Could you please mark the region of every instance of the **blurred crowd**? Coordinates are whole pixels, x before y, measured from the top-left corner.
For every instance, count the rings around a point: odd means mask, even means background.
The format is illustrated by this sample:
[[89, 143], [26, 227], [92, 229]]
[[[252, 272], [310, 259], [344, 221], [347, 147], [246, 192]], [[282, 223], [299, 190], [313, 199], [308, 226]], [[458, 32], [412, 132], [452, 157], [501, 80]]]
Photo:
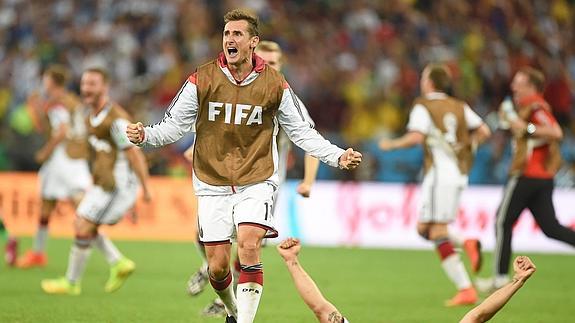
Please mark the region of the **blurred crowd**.
[[[154, 123], [160, 120], [167, 105], [196, 66], [214, 57], [221, 49], [222, 16], [227, 10], [237, 7], [250, 9], [260, 16], [262, 38], [279, 42], [287, 58], [285, 77], [306, 105], [320, 132], [334, 142], [344, 146], [353, 146], [365, 153], [366, 164], [350, 175], [322, 166], [319, 175], [321, 179], [352, 179], [405, 182], [416, 182], [420, 176], [422, 150], [418, 148], [384, 153], [377, 149], [378, 138], [399, 136], [404, 130], [412, 101], [418, 94], [419, 74], [426, 63], [443, 61], [449, 65], [455, 78], [451, 93], [468, 102], [495, 130], [497, 123], [496, 111], [503, 98], [509, 94], [509, 84], [514, 72], [521, 66], [530, 65], [542, 69], [548, 81], [545, 96], [565, 131], [563, 154], [566, 161], [561, 178], [565, 186], [573, 185], [575, 150], [573, 108], [575, 69], [575, 0], [391, 0], [387, 1], [369, 0], [122, 0], [2, 0], [0, 6], [0, 170], [37, 170], [31, 155], [41, 142], [34, 130], [25, 108], [26, 97], [39, 87], [41, 73], [50, 63], [62, 63], [70, 68], [73, 78], [70, 88], [77, 91], [79, 74], [86, 66], [104, 66], [112, 73], [112, 97], [126, 107], [137, 120]], [[496, 184], [504, 182], [510, 157], [509, 141], [505, 132], [497, 131], [491, 141], [479, 149], [470, 179], [473, 184]], [[190, 137], [172, 146], [148, 152], [154, 173], [182, 176], [190, 171], [181, 154], [192, 142]], [[301, 177], [303, 164], [301, 151], [294, 150], [290, 159], [289, 177]]]

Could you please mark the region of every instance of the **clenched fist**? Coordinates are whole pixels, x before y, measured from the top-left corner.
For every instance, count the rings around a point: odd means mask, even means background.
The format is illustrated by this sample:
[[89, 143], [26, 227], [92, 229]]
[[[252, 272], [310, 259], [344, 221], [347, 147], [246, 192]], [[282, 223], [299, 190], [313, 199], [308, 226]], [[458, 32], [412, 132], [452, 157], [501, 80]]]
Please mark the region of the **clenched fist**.
[[361, 163], [362, 159], [362, 155], [359, 151], [355, 151], [351, 148], [349, 148], [340, 156], [339, 161], [339, 166], [341, 169], [345, 169], [349, 170], [354, 169]]
[[132, 143], [137, 144], [141, 144], [144, 140], [145, 135], [143, 123], [139, 122], [135, 124], [129, 124], [126, 129], [126, 133], [128, 138]]

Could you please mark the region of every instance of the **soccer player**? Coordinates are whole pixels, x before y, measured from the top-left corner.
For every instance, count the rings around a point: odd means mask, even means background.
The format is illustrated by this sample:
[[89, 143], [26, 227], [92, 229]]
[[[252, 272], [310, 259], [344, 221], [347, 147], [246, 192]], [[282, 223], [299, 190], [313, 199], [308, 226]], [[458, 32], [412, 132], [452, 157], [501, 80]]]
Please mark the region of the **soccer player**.
[[[201, 66], [189, 77], [168, 109], [163, 120], [156, 125], [144, 127], [141, 123], [128, 125], [127, 135], [133, 143], [160, 146], [174, 142], [190, 131], [194, 123], [196, 128], [196, 137], [194, 145], [193, 175], [194, 187], [198, 200], [198, 216], [200, 239], [205, 246], [209, 265], [210, 283], [224, 304], [228, 313], [227, 322], [253, 322], [263, 290], [263, 266], [260, 260], [260, 248], [263, 237], [277, 237], [273, 219], [273, 196], [278, 184], [277, 164], [278, 160], [276, 136], [280, 126], [285, 130], [289, 138], [309, 153], [332, 166], [348, 169], [356, 168], [361, 161], [361, 154], [352, 149], [344, 150], [328, 142], [306, 122], [294, 94], [280, 73], [266, 65], [264, 61], [253, 53], [259, 42], [258, 18], [239, 10], [232, 10], [224, 16], [225, 25], [222, 39], [223, 51], [217, 59]], [[237, 289], [237, 302], [234, 294], [229, 265], [232, 239], [237, 234], [238, 252], [241, 268]]]
[[387, 150], [404, 148], [420, 144], [424, 145], [425, 157], [424, 167], [425, 174], [421, 189], [422, 193], [420, 215], [417, 227], [418, 232], [424, 239], [434, 242], [446, 274], [458, 289], [458, 293], [451, 299], [446, 302], [446, 306], [470, 305], [477, 301], [477, 294], [470, 280], [467, 272], [453, 245], [458, 245], [463, 247], [470, 259], [473, 272], [479, 272], [481, 264], [481, 255], [479, 241], [472, 239], [466, 240], [448, 229], [448, 224], [455, 220], [457, 213], [461, 191], [466, 187], [472, 159], [472, 148], [481, 143], [490, 135], [490, 130], [478, 115], [465, 103], [445, 94], [450, 86], [451, 78], [446, 66], [438, 64], [427, 65], [423, 71], [420, 83], [422, 97], [417, 99], [409, 117], [408, 132], [402, 137], [392, 140], [384, 139], [380, 141], [380, 149]]
[[466, 314], [460, 323], [479, 323], [486, 322], [492, 318], [511, 298], [525, 283], [533, 274], [536, 270], [536, 268], [532, 261], [527, 256], [520, 256], [515, 259], [513, 266], [515, 274], [512, 281], [508, 283], [496, 291], [475, 308]]
[[42, 202], [38, 229], [34, 238], [33, 248], [17, 260], [17, 266], [21, 268], [42, 267], [46, 265], [47, 259], [45, 252], [46, 243], [48, 236], [48, 224], [57, 202], [63, 200], [70, 200], [77, 206], [85, 191], [92, 183], [87, 160], [88, 154], [88, 147], [86, 129], [84, 121], [86, 112], [78, 98], [72, 93], [66, 90], [67, 72], [64, 67], [57, 65], [52, 65], [43, 74], [42, 83], [43, 97], [35, 95], [29, 99], [40, 129], [46, 137], [46, 142], [43, 146], [35, 155], [36, 161], [42, 165], [39, 172]]
[[[306, 304], [315, 314], [319, 322], [324, 323], [343, 323], [348, 322], [334, 305], [327, 301], [313, 280], [307, 273], [304, 268], [300, 265], [298, 257], [301, 247], [299, 239], [289, 238], [280, 243], [277, 247], [277, 251], [281, 255], [299, 293]], [[514, 262], [514, 267], [515, 275], [513, 281], [500, 289], [482, 302], [482, 303], [467, 313], [459, 323], [476, 323], [485, 322], [492, 318], [511, 298], [524, 284], [536, 270], [535, 266], [529, 258], [525, 256], [518, 256]]]
[[107, 71], [97, 68], [91, 68], [84, 71], [81, 80], [81, 93], [84, 103], [92, 109], [87, 121], [90, 146], [92, 150], [92, 173], [95, 185], [88, 191], [78, 207], [75, 228], [76, 237], [70, 253], [68, 267], [65, 277], [42, 281], [42, 288], [46, 293], [78, 295], [81, 291], [80, 280], [91, 251], [91, 247], [95, 244], [103, 253], [110, 265], [110, 276], [105, 285], [105, 292], [113, 292], [120, 288], [135, 268], [134, 262], [124, 257], [112, 242], [106, 237], [99, 234], [98, 229], [102, 224], [115, 225], [135, 203], [140, 182], [146, 200], [151, 199], [147, 183], [148, 173], [146, 160], [140, 149], [129, 142], [125, 134], [126, 127], [130, 119], [128, 113], [108, 97], [109, 83]]
[[495, 277], [484, 280], [478, 280], [477, 285], [480, 290], [488, 292], [505, 285], [509, 281], [508, 274], [511, 252], [512, 228], [525, 207], [530, 210], [540, 228], [546, 236], [575, 246], [575, 231], [561, 225], [556, 218], [552, 197], [554, 186], [553, 178], [560, 166], [561, 160], [559, 144], [563, 136], [561, 128], [554, 117], [548, 103], [544, 100], [542, 94], [545, 82], [543, 74], [539, 71], [530, 67], [525, 67], [518, 71], [512, 80], [511, 87], [513, 94], [513, 101], [517, 111], [510, 109], [505, 111], [500, 115], [510, 124], [513, 135], [514, 149], [509, 176], [496, 217], [496, 243], [494, 251], [494, 261]]
[[[256, 55], [260, 57], [272, 68], [280, 72], [283, 64], [283, 54], [280, 46], [275, 41], [259, 41], [259, 43], [255, 50]], [[319, 160], [306, 153], [304, 159], [304, 178], [299, 184], [296, 190], [302, 197], [306, 198], [310, 196], [311, 189], [315, 181], [319, 164]], [[207, 283], [208, 279], [208, 266], [205, 254], [205, 249], [201, 243], [197, 243], [196, 245], [203, 260], [202, 266], [190, 279], [188, 283], [188, 293], [193, 296], [199, 294]], [[287, 169], [287, 160], [290, 147], [290, 143], [289, 139], [284, 131], [280, 130], [277, 137], [279, 157], [278, 163], [279, 187], [285, 180]], [[217, 299], [202, 311], [205, 316], [225, 316], [225, 311], [224, 304], [218, 299]], [[304, 104], [297, 98], [301, 111], [307, 122], [313, 126], [314, 124]], [[239, 261], [236, 256], [232, 270], [234, 277], [234, 283], [239, 276]], [[193, 163], [193, 148], [189, 148], [184, 154], [189, 161]], [[279, 189], [275, 194], [274, 200], [277, 200]], [[276, 208], [273, 206], [274, 218]]]
[[276, 249], [283, 259], [288, 270], [300, 295], [306, 304], [315, 314], [319, 322], [324, 323], [344, 323], [348, 322], [342, 315], [336, 307], [327, 300], [325, 298], [313, 280], [299, 263], [298, 256], [301, 246], [298, 239], [288, 238], [277, 245]]

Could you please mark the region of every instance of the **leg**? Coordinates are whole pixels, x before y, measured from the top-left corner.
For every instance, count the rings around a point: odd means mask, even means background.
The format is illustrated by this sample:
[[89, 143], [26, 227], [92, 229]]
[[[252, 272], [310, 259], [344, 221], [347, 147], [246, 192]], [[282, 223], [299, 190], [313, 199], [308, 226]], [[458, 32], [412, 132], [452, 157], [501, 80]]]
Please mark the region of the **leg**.
[[231, 244], [227, 243], [213, 244], [207, 244], [205, 248], [209, 266], [209, 280], [216, 293], [225, 305], [226, 311], [230, 316], [237, 317], [237, 308], [235, 295], [232, 282], [232, 277], [229, 265], [230, 260]]
[[57, 201], [50, 199], [42, 199], [41, 211], [38, 228], [34, 240], [33, 249], [24, 254], [22, 257], [17, 260], [17, 267], [25, 269], [35, 267], [42, 267], [46, 265], [47, 259], [45, 254], [46, 242], [48, 238], [48, 227], [50, 218], [55, 208]]
[[496, 243], [494, 251], [494, 260], [496, 279], [502, 281], [506, 278], [508, 273], [511, 255], [511, 250], [512, 228], [523, 210], [526, 207], [529, 196], [529, 185], [526, 185], [524, 178], [511, 177], [506, 186], [502, 201], [497, 211], [495, 232], [496, 234]]
[[191, 296], [195, 296], [199, 294], [204, 290], [205, 286], [208, 282], [208, 264], [205, 247], [199, 239], [199, 235], [196, 238], [195, 246], [202, 261], [200, 267], [189, 279], [187, 284], [187, 288], [188, 292]]
[[553, 184], [553, 180], [544, 180], [542, 187], [534, 197], [529, 200], [528, 207], [532, 213], [536, 221], [546, 236], [566, 243], [575, 247], [575, 231], [561, 225], [557, 220], [552, 200]]
[[240, 224], [238, 230], [238, 254], [241, 266], [238, 285], [238, 323], [252, 323], [255, 317], [263, 289], [263, 266], [260, 259], [260, 249], [262, 240], [266, 234], [267, 229], [247, 224]]
[[68, 266], [65, 277], [59, 279], [43, 280], [41, 285], [44, 292], [51, 294], [65, 294], [76, 295], [80, 294], [80, 280], [91, 252], [91, 244], [96, 235], [98, 226], [94, 223], [81, 217], [77, 217], [75, 227], [76, 238], [70, 252]]

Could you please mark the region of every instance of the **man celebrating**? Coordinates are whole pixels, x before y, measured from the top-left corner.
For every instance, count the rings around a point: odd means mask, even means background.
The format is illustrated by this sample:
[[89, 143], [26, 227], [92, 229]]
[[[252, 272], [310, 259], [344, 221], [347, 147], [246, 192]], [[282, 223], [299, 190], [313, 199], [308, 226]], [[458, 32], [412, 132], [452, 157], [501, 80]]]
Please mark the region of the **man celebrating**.
[[457, 213], [461, 191], [467, 184], [467, 174], [471, 166], [472, 148], [485, 140], [490, 134], [489, 129], [475, 112], [465, 103], [445, 94], [449, 89], [451, 81], [447, 67], [442, 65], [429, 65], [423, 71], [420, 84], [422, 97], [417, 100], [409, 118], [408, 133], [402, 137], [394, 140], [381, 140], [380, 149], [388, 150], [408, 147], [424, 143], [425, 155], [425, 176], [421, 188], [422, 194], [420, 215], [417, 228], [419, 234], [424, 238], [435, 243], [443, 267], [447, 275], [460, 291], [454, 297], [446, 302], [447, 306], [469, 305], [477, 302], [477, 295], [459, 255], [454, 251], [454, 244], [462, 246], [470, 258], [473, 271], [478, 272], [481, 265], [481, 257], [478, 240], [472, 239], [465, 240], [447, 229], [449, 223], [454, 221]]
[[[277, 71], [281, 71], [283, 63], [283, 55], [281, 47], [276, 42], [263, 40], [259, 42], [254, 52], [264, 60], [266, 64]], [[304, 160], [304, 178], [297, 187], [296, 190], [302, 197], [306, 198], [310, 197], [311, 189], [315, 181], [319, 164], [319, 160], [306, 153]], [[201, 268], [190, 278], [188, 285], [188, 293], [193, 296], [199, 294], [207, 283], [208, 279], [208, 266], [205, 254], [205, 247], [199, 243], [195, 243], [201, 256], [203, 261]], [[277, 137], [278, 153], [278, 163], [279, 187], [284, 183], [287, 171], [288, 156], [290, 148], [290, 142], [284, 131], [280, 130]], [[217, 298], [201, 312], [206, 316], [225, 316], [225, 307], [219, 298]], [[300, 110], [307, 123], [314, 126], [314, 123], [309, 114], [304, 104], [296, 97], [300, 106]], [[239, 276], [240, 268], [240, 264], [236, 254], [232, 271], [235, 284]], [[191, 147], [183, 154], [189, 161], [193, 163], [193, 147]], [[280, 189], [275, 192], [274, 200], [277, 200]], [[275, 218], [277, 207], [272, 208], [273, 215]]]
[[41, 166], [39, 173], [42, 203], [38, 228], [34, 238], [34, 244], [33, 249], [27, 252], [17, 260], [17, 266], [21, 268], [44, 267], [48, 261], [45, 252], [48, 235], [48, 227], [50, 219], [58, 201], [70, 200], [76, 207], [82, 198], [84, 193], [92, 184], [88, 163], [88, 146], [85, 122], [86, 112], [77, 96], [66, 89], [67, 77], [67, 71], [63, 66], [52, 65], [43, 73], [42, 82], [42, 88], [44, 95], [34, 94], [27, 100], [37, 122], [37, 128], [46, 136], [46, 141], [42, 148], [38, 150], [34, 157]]
[[[229, 322], [253, 322], [263, 289], [263, 267], [260, 261], [260, 246], [263, 238], [277, 236], [272, 215], [273, 196], [278, 184], [277, 164], [278, 160], [276, 137], [280, 125], [285, 130], [289, 138], [313, 156], [330, 165], [353, 170], [361, 161], [361, 154], [350, 148], [346, 151], [331, 144], [320, 135], [305, 121], [296, 98], [281, 74], [268, 66], [253, 52], [259, 41], [258, 18], [239, 10], [233, 10], [224, 16], [225, 25], [222, 38], [223, 51], [217, 59], [201, 66], [191, 75], [169, 107], [163, 120], [158, 124], [144, 128], [141, 123], [128, 125], [127, 134], [132, 143], [160, 146], [174, 142], [190, 131], [195, 122], [196, 138], [194, 146], [194, 186], [198, 200], [198, 216], [200, 239], [206, 247], [211, 284], [226, 306]], [[231, 239], [236, 233], [241, 267], [238, 285], [237, 305], [229, 265]]]
[[513, 226], [524, 209], [528, 207], [540, 228], [546, 236], [575, 246], [575, 231], [561, 225], [556, 219], [552, 198], [554, 186], [553, 177], [559, 168], [561, 161], [559, 143], [563, 135], [561, 128], [555, 119], [547, 102], [543, 99], [542, 94], [544, 87], [544, 77], [541, 72], [530, 67], [526, 67], [517, 72], [512, 81], [513, 100], [517, 111], [510, 107], [503, 110], [502, 117], [510, 124], [515, 147], [510, 171], [510, 175], [505, 188], [503, 197], [498, 209], [496, 219], [496, 245], [494, 251], [495, 277], [490, 279], [477, 281], [478, 289], [485, 291], [492, 291], [504, 285], [509, 281], [508, 274], [511, 257], [511, 243]]
[[125, 130], [129, 120], [128, 113], [108, 97], [109, 86], [108, 74], [98, 67], [85, 70], [81, 79], [81, 92], [84, 103], [92, 109], [87, 121], [90, 146], [94, 157], [92, 161], [92, 171], [94, 186], [89, 190], [77, 209], [77, 216], [75, 230], [76, 237], [70, 253], [68, 267], [65, 277], [42, 281], [42, 289], [48, 294], [61, 294], [78, 295], [81, 291], [80, 281], [93, 245], [102, 251], [110, 266], [110, 277], [105, 286], [105, 292], [113, 292], [119, 289], [135, 268], [134, 262], [124, 257], [112, 242], [106, 237], [98, 233], [98, 228], [104, 224], [113, 225], [120, 221], [123, 216], [135, 203], [140, 182], [143, 188], [145, 200], [150, 200], [150, 195], [147, 183], [148, 173], [146, 160], [140, 149], [128, 141], [125, 135]]

